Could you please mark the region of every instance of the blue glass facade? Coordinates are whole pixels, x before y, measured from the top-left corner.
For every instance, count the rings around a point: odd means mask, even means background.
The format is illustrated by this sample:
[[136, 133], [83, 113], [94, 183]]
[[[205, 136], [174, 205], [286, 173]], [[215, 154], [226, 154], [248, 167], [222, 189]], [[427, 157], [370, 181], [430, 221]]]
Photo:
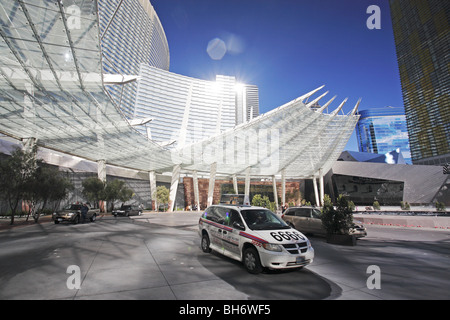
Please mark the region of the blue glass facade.
[[400, 149], [404, 159], [407, 164], [411, 164], [411, 157], [409, 140], [406, 119], [402, 108], [394, 108], [388, 107], [388, 108], [365, 110], [359, 112], [360, 116], [360, 120], [356, 126], [356, 131], [358, 143], [359, 151], [380, 154], [385, 154], [397, 149]]

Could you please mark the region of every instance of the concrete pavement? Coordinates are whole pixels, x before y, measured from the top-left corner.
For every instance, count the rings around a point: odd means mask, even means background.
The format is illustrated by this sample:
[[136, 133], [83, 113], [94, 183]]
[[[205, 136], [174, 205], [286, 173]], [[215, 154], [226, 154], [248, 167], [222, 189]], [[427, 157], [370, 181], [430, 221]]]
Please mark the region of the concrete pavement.
[[[357, 247], [346, 247], [327, 244], [323, 238], [310, 238], [317, 254], [313, 264], [302, 270], [263, 273], [255, 276], [247, 273], [241, 263], [214, 253], [206, 254], [201, 251], [199, 238], [197, 234], [197, 223], [200, 212], [177, 213], [150, 213], [131, 218], [106, 216], [93, 223], [75, 225], [46, 223], [0, 232], [0, 299], [69, 299], [84, 300], [107, 299], [188, 300], [234, 300], [363, 299], [450, 299], [448, 289], [450, 278], [448, 273], [450, 232], [446, 230], [422, 230], [402, 229], [393, 234], [393, 228], [370, 226], [369, 237], [358, 241]], [[381, 290], [367, 288], [368, 265], [378, 265], [381, 269]], [[80, 288], [73, 288], [78, 273], [67, 272], [70, 265], [79, 267]]]

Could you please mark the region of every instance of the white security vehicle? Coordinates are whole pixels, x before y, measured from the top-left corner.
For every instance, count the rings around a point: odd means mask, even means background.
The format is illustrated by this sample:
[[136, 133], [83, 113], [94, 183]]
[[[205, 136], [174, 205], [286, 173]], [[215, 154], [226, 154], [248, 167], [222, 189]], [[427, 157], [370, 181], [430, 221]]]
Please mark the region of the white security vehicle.
[[290, 227], [281, 219], [269, 210], [264, 208], [247, 206], [215, 205], [207, 208], [199, 221], [199, 234], [201, 238], [201, 247], [204, 252], [210, 252], [211, 249], [237, 260], [242, 261], [247, 270], [251, 273], [261, 273], [264, 267], [271, 269], [300, 268], [312, 263], [314, 256], [314, 251], [308, 239], [300, 232]]

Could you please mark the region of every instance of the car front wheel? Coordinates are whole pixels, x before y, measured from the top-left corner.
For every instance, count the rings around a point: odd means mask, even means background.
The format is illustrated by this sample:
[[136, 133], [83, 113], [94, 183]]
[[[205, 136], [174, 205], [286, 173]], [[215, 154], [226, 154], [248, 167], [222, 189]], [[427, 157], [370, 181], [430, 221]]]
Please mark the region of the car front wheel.
[[253, 248], [247, 248], [244, 252], [243, 262], [245, 267], [249, 273], [253, 274], [257, 274], [263, 272], [263, 268], [261, 264], [258, 252]]

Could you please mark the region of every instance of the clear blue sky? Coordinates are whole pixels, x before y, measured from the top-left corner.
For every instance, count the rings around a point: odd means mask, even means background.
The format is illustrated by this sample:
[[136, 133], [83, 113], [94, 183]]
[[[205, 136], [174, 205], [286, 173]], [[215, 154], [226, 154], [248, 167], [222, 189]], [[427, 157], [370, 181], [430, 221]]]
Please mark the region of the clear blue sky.
[[[169, 71], [196, 78], [214, 80], [216, 74], [231, 75], [236, 77], [238, 81], [259, 86], [260, 112], [264, 113], [324, 84], [329, 94], [324, 101], [338, 95], [330, 109], [335, 109], [344, 98], [350, 98], [343, 110], [347, 113], [353, 108], [358, 99], [362, 98], [360, 110], [389, 106], [402, 107], [403, 103], [388, 0], [180, 0], [151, 0], [164, 28], [169, 44], [171, 62]], [[370, 15], [365, 12], [370, 5], [378, 5], [381, 10], [381, 30], [369, 30], [365, 24]], [[213, 60], [207, 52], [208, 43], [215, 38], [221, 39], [227, 46], [227, 51], [221, 60]], [[357, 150], [356, 139], [354, 134], [346, 149]]]

